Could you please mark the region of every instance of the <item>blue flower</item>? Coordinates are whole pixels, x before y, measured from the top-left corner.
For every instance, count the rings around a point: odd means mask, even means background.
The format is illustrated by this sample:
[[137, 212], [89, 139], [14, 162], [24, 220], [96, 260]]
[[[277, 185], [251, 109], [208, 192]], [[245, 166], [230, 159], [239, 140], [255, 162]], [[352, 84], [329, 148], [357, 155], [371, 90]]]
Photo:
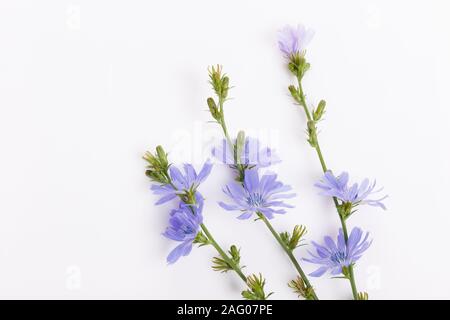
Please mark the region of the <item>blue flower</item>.
[[381, 191], [382, 188], [374, 191], [377, 182], [370, 183], [368, 179], [364, 179], [361, 184], [355, 183], [349, 187], [349, 176], [347, 172], [344, 172], [338, 176], [336, 178], [331, 171], [327, 171], [323, 176], [323, 180], [315, 184], [315, 186], [321, 189], [320, 195], [335, 197], [345, 203], [349, 203], [355, 206], [361, 204], [366, 204], [371, 206], [380, 207], [386, 211], [386, 206], [381, 202], [388, 197], [387, 196], [377, 199], [369, 199], [370, 196]]
[[219, 205], [226, 210], [231, 211], [239, 210], [243, 213], [237, 219], [248, 219], [255, 213], [263, 213], [267, 218], [272, 219], [274, 214], [285, 214], [285, 209], [274, 209], [274, 207], [283, 208], [290, 208], [294, 207], [279, 200], [295, 197], [295, 194], [286, 192], [291, 190], [291, 187], [276, 180], [277, 176], [274, 174], [266, 174], [259, 178], [258, 170], [246, 170], [243, 184], [234, 182], [226, 186], [223, 190], [234, 202], [234, 204], [227, 204], [219, 201]]
[[343, 271], [343, 267], [348, 267], [356, 262], [369, 247], [373, 241], [367, 241], [369, 234], [368, 232], [362, 240], [363, 232], [360, 228], [356, 227], [352, 229], [346, 245], [342, 229], [340, 229], [337, 239], [337, 243], [334, 242], [331, 237], [327, 236], [323, 238], [325, 243], [323, 246], [316, 243], [312, 242], [316, 250], [316, 254], [308, 252], [311, 256], [309, 259], [305, 258], [302, 260], [322, 266], [310, 274], [310, 276], [319, 277], [329, 270], [332, 275], [340, 275]]
[[[259, 140], [250, 137], [246, 137], [243, 149], [238, 160], [238, 164], [246, 165], [249, 168], [263, 168], [281, 162], [281, 161], [274, 151], [270, 148], [261, 146]], [[212, 149], [212, 155], [223, 163], [234, 167], [235, 163], [234, 158], [234, 152], [225, 138], [220, 143]]]
[[278, 44], [279, 48], [284, 54], [288, 58], [301, 53], [306, 49], [306, 47], [312, 39], [314, 35], [314, 31], [310, 29], [306, 29], [303, 25], [299, 24], [296, 28], [288, 25], [279, 31], [278, 38]]
[[198, 192], [196, 195], [197, 200], [197, 204], [193, 205], [189, 205], [181, 202], [179, 208], [172, 210], [170, 214], [169, 225], [163, 235], [170, 239], [181, 243], [171, 251], [167, 257], [167, 262], [171, 264], [177, 261], [182, 256], [188, 255], [191, 251], [194, 239], [199, 231], [202, 222], [203, 198]]
[[170, 166], [169, 171], [170, 177], [172, 184], [156, 185], [152, 185], [151, 189], [155, 195], [158, 195], [162, 197], [156, 202], [156, 205], [162, 204], [171, 200], [175, 198], [179, 195], [183, 194], [187, 192], [194, 193], [198, 187], [209, 175], [213, 166], [208, 159], [203, 166], [198, 175], [194, 168], [191, 164], [183, 164], [184, 175], [180, 170], [174, 166]]

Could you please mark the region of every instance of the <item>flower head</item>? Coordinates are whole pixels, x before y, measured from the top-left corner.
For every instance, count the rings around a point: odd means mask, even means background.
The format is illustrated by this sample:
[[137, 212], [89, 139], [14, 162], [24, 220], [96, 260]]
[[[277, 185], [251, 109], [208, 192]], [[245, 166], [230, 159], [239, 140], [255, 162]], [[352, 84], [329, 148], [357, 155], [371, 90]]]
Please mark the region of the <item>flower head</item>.
[[211, 171], [212, 167], [212, 163], [208, 160], [203, 166], [198, 174], [191, 164], [183, 164], [184, 174], [175, 166], [170, 166], [169, 170], [171, 183], [160, 185], [152, 185], [151, 188], [154, 194], [162, 196], [155, 204], [158, 205], [169, 201], [180, 195], [188, 193], [189, 195], [193, 196], [201, 183], [207, 178]]
[[343, 268], [354, 264], [370, 246], [372, 241], [367, 241], [369, 234], [367, 232], [362, 240], [363, 232], [360, 228], [353, 228], [346, 245], [342, 229], [340, 229], [337, 239], [337, 243], [334, 242], [331, 237], [328, 236], [324, 237], [324, 245], [320, 245], [314, 242], [311, 243], [315, 246], [316, 254], [309, 252], [311, 258], [305, 258], [302, 260], [322, 266], [310, 274], [310, 276], [319, 277], [329, 270], [332, 275], [338, 275], [343, 273]]
[[202, 220], [203, 198], [198, 192], [196, 195], [197, 201], [196, 205], [190, 205], [180, 202], [179, 208], [172, 210], [170, 214], [169, 225], [163, 235], [170, 239], [181, 243], [171, 251], [167, 257], [167, 262], [171, 264], [177, 261], [182, 256], [188, 255], [191, 251], [193, 242], [199, 230]]
[[[257, 138], [246, 137], [239, 155], [238, 163], [247, 166], [247, 168], [263, 168], [281, 162], [275, 151], [268, 147], [263, 147]], [[234, 152], [225, 138], [219, 144], [212, 149], [212, 155], [223, 163], [231, 166], [235, 166]]]
[[273, 209], [276, 208], [292, 208], [293, 206], [287, 204], [280, 200], [294, 197], [295, 193], [285, 193], [291, 190], [291, 187], [276, 180], [277, 176], [274, 174], [265, 174], [260, 178], [257, 170], [246, 170], [243, 184], [235, 182], [228, 185], [224, 188], [224, 193], [228, 195], [234, 202], [234, 204], [227, 204], [219, 201], [219, 205], [226, 210], [233, 211], [239, 210], [243, 213], [237, 218], [242, 219], [247, 219], [251, 217], [253, 213], [262, 213], [269, 219], [273, 218], [273, 214], [281, 214], [285, 213], [285, 209]]
[[279, 48], [288, 59], [295, 55], [300, 54], [306, 49], [306, 47], [312, 39], [314, 35], [314, 31], [311, 29], [306, 29], [303, 25], [299, 24], [296, 28], [291, 26], [287, 25], [282, 29], [278, 32], [278, 44]]
[[346, 171], [335, 177], [331, 171], [327, 171], [324, 175], [322, 180], [314, 185], [321, 190], [320, 195], [335, 197], [344, 203], [348, 203], [354, 206], [361, 204], [366, 204], [371, 206], [380, 207], [385, 210], [386, 208], [382, 202], [387, 196], [377, 199], [369, 199], [370, 196], [382, 190], [382, 189], [374, 190], [377, 182], [370, 183], [368, 179], [364, 179], [361, 184], [355, 183], [351, 186], [348, 184], [349, 180], [349, 176]]

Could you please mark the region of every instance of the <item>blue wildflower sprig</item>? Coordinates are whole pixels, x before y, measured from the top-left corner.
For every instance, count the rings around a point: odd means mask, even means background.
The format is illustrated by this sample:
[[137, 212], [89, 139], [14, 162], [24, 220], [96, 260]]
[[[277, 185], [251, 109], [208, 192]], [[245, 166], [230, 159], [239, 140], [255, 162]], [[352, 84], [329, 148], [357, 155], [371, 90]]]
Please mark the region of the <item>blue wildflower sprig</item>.
[[222, 190], [233, 200], [234, 204], [227, 204], [219, 201], [219, 205], [226, 210], [231, 211], [238, 211], [242, 214], [238, 215], [238, 219], [247, 219], [256, 214], [262, 214], [269, 219], [273, 219], [275, 214], [283, 214], [287, 212], [284, 208], [292, 208], [294, 207], [280, 200], [294, 197], [295, 193], [285, 193], [291, 190], [291, 187], [283, 184], [277, 180], [277, 174], [265, 174], [260, 179], [258, 170], [246, 170], [243, 184], [233, 182], [229, 184]]
[[368, 198], [382, 190], [382, 188], [375, 190], [376, 182], [370, 183], [369, 179], [364, 179], [360, 184], [356, 183], [349, 185], [349, 175], [346, 171], [336, 177], [331, 171], [326, 171], [322, 180], [316, 183], [315, 186], [321, 190], [320, 194], [326, 196], [333, 197], [338, 200], [338, 209], [341, 216], [344, 220], [348, 219], [356, 210], [359, 205], [367, 205], [381, 208], [386, 211], [386, 207], [382, 201], [388, 197], [387, 195], [377, 199]]
[[227, 254], [216, 241], [204, 223], [203, 216], [204, 199], [197, 189], [210, 173], [213, 166], [208, 160], [198, 173], [190, 163], [183, 166], [183, 172], [168, 162], [167, 155], [162, 147], [158, 146], [155, 154], [147, 151], [143, 158], [148, 164], [146, 174], [152, 181], [158, 183], [151, 186], [153, 193], [161, 198], [155, 204], [160, 205], [178, 197], [180, 201], [177, 208], [170, 211], [169, 225], [163, 234], [167, 238], [180, 243], [167, 255], [167, 262], [173, 265], [180, 257], [188, 255], [191, 251], [194, 243], [200, 246], [212, 245], [220, 255], [213, 259], [213, 270], [225, 272], [233, 270], [245, 283], [248, 289], [241, 293], [244, 298], [248, 299], [247, 291], [254, 293], [251, 299], [264, 300], [271, 296], [264, 293], [265, 279], [257, 285], [254, 281], [248, 281], [255, 275], [247, 276], [242, 272], [240, 250], [233, 244]]
[[[303, 78], [310, 68], [310, 64], [306, 61], [306, 47], [312, 39], [314, 33], [301, 25], [296, 27], [287, 26], [279, 32], [278, 42], [279, 48], [287, 60], [287, 67], [297, 81], [297, 85], [290, 85], [288, 89], [295, 102], [303, 108], [306, 116], [306, 123], [307, 141], [315, 150], [319, 159], [324, 175], [322, 180], [314, 185], [321, 190], [321, 194], [332, 197], [334, 203], [339, 217], [342, 228], [342, 241], [347, 247], [351, 243], [348, 235], [346, 221], [355, 211], [356, 207], [363, 204], [385, 208], [382, 202], [386, 197], [375, 199], [369, 199], [369, 197], [380, 190], [374, 191], [375, 183], [370, 184], [367, 179], [360, 184], [348, 185], [348, 174], [345, 172], [337, 177], [329, 170], [325, 162], [319, 143], [317, 126], [319, 121], [321, 121], [325, 112], [326, 104], [325, 100], [321, 100], [318, 105], [311, 110], [307, 104], [305, 94], [302, 85]], [[353, 264], [344, 267], [346, 277], [350, 282], [354, 299], [357, 300], [363, 300], [368, 298], [367, 293], [358, 293], [353, 272]]]
[[304, 258], [303, 260], [311, 263], [321, 265], [318, 269], [310, 274], [310, 276], [319, 277], [329, 271], [333, 276], [342, 275], [348, 280], [350, 276], [349, 271], [350, 266], [354, 266], [356, 262], [360, 259], [362, 255], [371, 245], [372, 241], [368, 241], [369, 233], [364, 234], [360, 228], [354, 227], [351, 232], [347, 242], [345, 241], [342, 229], [340, 229], [337, 237], [337, 241], [335, 243], [330, 236], [324, 237], [324, 244], [322, 245], [313, 241], [312, 243], [316, 252], [315, 253], [309, 252], [311, 258]]
[[[235, 182], [228, 184], [223, 190], [231, 199], [233, 203], [229, 204], [222, 202], [218, 203], [224, 210], [241, 212], [237, 219], [247, 219], [256, 214], [258, 220], [262, 220], [292, 262], [298, 273], [305, 288], [304, 290], [296, 290], [306, 299], [318, 300], [316, 293], [299, 263], [292, 253], [297, 246], [303, 233], [297, 227], [292, 236], [285, 232], [279, 233], [274, 229], [269, 220], [273, 218], [275, 214], [285, 214], [285, 209], [293, 207], [281, 200], [291, 198], [296, 194], [286, 193], [292, 188], [280, 182], [275, 174], [265, 174], [260, 177], [258, 169], [281, 161], [270, 148], [261, 148], [258, 141], [246, 138], [244, 132], [240, 131], [236, 139], [230, 137], [226, 125], [223, 106], [226, 97], [220, 88], [229, 85], [229, 77], [223, 75], [221, 67], [211, 67], [209, 71], [210, 81], [219, 103], [218, 108], [213, 97], [206, 99], [211, 115], [222, 128], [225, 138], [221, 146], [213, 148], [212, 153], [224, 163], [228, 165], [237, 173]], [[250, 152], [246, 151], [251, 143], [257, 146]]]

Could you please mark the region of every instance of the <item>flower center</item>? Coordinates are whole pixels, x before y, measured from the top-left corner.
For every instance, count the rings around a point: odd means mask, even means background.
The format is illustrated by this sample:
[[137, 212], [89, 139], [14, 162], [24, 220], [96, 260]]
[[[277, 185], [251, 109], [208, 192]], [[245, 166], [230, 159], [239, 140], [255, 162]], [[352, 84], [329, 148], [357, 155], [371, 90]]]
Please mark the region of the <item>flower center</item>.
[[339, 264], [343, 262], [345, 262], [346, 256], [345, 252], [338, 251], [334, 253], [333, 253], [330, 258], [334, 263]]
[[247, 198], [247, 202], [250, 206], [257, 207], [261, 206], [264, 202], [264, 200], [261, 194], [259, 193], [251, 193]]
[[183, 229], [183, 233], [186, 235], [189, 235], [194, 233], [195, 231], [191, 226], [187, 225], [185, 225]]

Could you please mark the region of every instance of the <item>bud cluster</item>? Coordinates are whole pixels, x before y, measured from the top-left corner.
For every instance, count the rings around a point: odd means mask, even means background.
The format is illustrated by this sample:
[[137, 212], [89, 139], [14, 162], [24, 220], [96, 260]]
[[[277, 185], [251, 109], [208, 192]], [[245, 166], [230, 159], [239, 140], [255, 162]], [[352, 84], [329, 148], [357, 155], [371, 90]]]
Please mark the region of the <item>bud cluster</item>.
[[307, 300], [314, 300], [313, 288], [309, 286], [308, 287], [302, 278], [298, 276], [295, 280], [291, 280], [288, 284], [289, 287], [294, 290], [295, 293], [304, 298]]
[[265, 281], [261, 274], [258, 275], [255, 274], [251, 275], [247, 278], [247, 284], [249, 288], [248, 290], [242, 291], [242, 295], [244, 299], [251, 300], [265, 300], [273, 293], [269, 293], [267, 296], [264, 291]]
[[303, 241], [303, 237], [307, 232], [306, 227], [302, 225], [296, 225], [293, 230], [292, 235], [288, 232], [284, 232], [280, 233], [280, 236], [283, 242], [289, 250], [293, 251], [294, 250], [299, 246], [300, 246], [299, 242]]
[[[213, 260], [213, 267], [212, 265], [213, 270], [222, 272], [226, 272], [234, 269], [232, 265], [227, 261], [224, 259], [220, 257], [214, 257]], [[240, 259], [240, 249], [239, 249], [234, 245], [232, 245], [229, 250], [228, 252], [230, 256], [231, 260], [231, 262], [235, 264], [234, 265], [239, 267]]]
[[168, 169], [170, 165], [167, 158], [167, 154], [161, 146], [156, 146], [156, 153], [152, 153], [147, 151], [143, 157], [144, 160], [148, 162], [147, 169], [145, 172], [146, 176], [150, 178], [153, 181], [158, 182], [164, 184], [171, 183], [168, 174]]
[[207, 98], [207, 104], [210, 112], [212, 116], [217, 122], [221, 123], [223, 120], [223, 102], [227, 99], [229, 88], [229, 77], [222, 73], [222, 67], [220, 65], [214, 66], [208, 69], [209, 73], [210, 83], [212, 87], [218, 98], [218, 105], [212, 97]]

